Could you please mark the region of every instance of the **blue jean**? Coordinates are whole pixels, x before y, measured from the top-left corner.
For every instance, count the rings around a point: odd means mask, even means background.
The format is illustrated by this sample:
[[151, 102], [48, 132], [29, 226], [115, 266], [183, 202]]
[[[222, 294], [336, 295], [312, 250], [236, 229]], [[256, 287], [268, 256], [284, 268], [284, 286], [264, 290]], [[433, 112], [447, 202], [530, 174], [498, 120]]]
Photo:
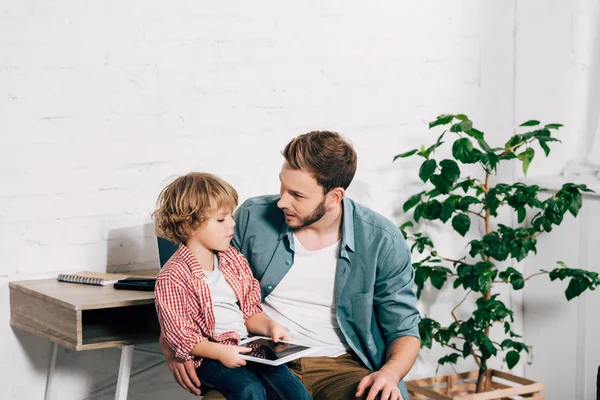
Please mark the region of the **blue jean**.
[[252, 362], [248, 362], [246, 366], [232, 369], [226, 367], [218, 361], [205, 358], [196, 370], [198, 376], [203, 384], [207, 384], [221, 393], [228, 400], [313, 400], [302, 384], [290, 371], [285, 365], [273, 366]]

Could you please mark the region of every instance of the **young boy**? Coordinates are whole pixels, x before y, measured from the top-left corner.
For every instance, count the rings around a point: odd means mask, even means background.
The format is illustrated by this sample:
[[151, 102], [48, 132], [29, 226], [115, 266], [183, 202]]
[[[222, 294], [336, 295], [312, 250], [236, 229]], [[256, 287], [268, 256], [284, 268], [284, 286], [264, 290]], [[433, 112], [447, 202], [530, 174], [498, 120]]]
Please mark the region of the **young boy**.
[[246, 258], [230, 245], [235, 224], [231, 214], [238, 202], [238, 195], [234, 188], [223, 180], [207, 173], [190, 173], [177, 179], [160, 192], [154, 217], [156, 234], [179, 244], [179, 248], [164, 266], [157, 279], [155, 291], [157, 313], [164, 337], [179, 359], [186, 360], [192, 359], [198, 376], [203, 382], [219, 391], [228, 399], [312, 399], [305, 388], [286, 366], [270, 366], [258, 363], [247, 363], [240, 355], [252, 349], [238, 346], [240, 340], [250, 333], [270, 337], [275, 341], [291, 339], [282, 326], [264, 315], [260, 307], [261, 296], [259, 284], [253, 277]]

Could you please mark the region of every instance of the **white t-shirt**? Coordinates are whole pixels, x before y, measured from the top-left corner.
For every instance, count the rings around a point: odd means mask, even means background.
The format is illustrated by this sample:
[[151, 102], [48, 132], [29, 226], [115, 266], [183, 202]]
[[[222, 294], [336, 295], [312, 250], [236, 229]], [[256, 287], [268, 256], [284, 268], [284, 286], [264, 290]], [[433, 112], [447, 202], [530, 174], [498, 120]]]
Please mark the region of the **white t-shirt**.
[[215, 319], [215, 333], [218, 334], [229, 331], [236, 331], [243, 338], [248, 336], [248, 332], [244, 322], [243, 314], [237, 303], [238, 299], [230, 286], [224, 278], [218, 266], [218, 260], [215, 254], [214, 271], [203, 271], [207, 279], [206, 281], [209, 287], [211, 294]]
[[328, 247], [314, 251], [306, 250], [294, 235], [295, 252], [293, 265], [278, 285], [265, 299], [263, 303], [263, 311], [267, 316], [280, 323], [287, 328], [292, 338], [296, 342], [319, 347], [320, 351], [310, 356], [322, 356], [335, 357], [343, 354], [350, 349], [346, 343], [340, 330], [336, 319], [334, 291], [335, 276], [339, 251], [339, 241]]

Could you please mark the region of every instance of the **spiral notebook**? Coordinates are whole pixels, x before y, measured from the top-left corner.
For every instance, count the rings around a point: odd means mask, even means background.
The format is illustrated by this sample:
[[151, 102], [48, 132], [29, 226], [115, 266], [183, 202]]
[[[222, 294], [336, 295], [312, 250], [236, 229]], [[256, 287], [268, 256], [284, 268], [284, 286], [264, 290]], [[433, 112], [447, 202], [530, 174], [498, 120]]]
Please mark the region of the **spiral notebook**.
[[116, 283], [120, 279], [124, 279], [128, 277], [127, 275], [109, 273], [105, 273], [86, 271], [76, 272], [78, 273], [68, 274], [59, 274], [57, 278], [59, 281], [73, 283], [104, 286]]

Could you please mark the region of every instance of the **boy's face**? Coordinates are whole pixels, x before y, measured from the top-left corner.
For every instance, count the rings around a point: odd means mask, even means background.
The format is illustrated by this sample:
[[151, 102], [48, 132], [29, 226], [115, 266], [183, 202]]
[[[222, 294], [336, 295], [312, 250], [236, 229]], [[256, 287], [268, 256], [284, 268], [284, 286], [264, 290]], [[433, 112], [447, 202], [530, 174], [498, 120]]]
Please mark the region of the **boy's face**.
[[232, 210], [224, 210], [222, 209], [212, 216], [202, 225], [194, 230], [191, 235], [191, 239], [195, 240], [208, 250], [217, 251], [224, 251], [229, 247], [234, 233], [235, 222], [232, 216]]
[[322, 218], [327, 212], [330, 207], [331, 202], [327, 195], [323, 194], [323, 188], [310, 173], [303, 170], [292, 169], [286, 161], [283, 165], [281, 172], [279, 176], [281, 182], [280, 191], [281, 197], [277, 205], [284, 213], [286, 222], [291, 229], [298, 229], [313, 224]]

